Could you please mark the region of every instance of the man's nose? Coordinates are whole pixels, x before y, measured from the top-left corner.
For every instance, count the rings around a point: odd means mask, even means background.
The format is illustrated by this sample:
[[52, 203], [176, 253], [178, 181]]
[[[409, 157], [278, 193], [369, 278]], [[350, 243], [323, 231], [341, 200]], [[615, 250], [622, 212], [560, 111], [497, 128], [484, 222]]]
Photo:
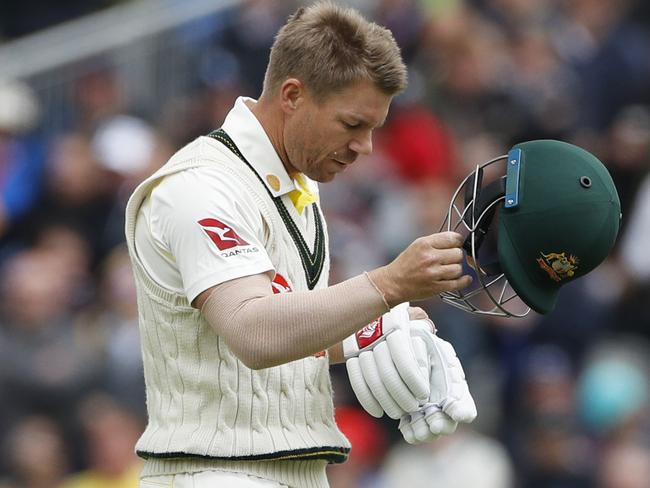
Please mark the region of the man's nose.
[[362, 135], [352, 140], [349, 146], [351, 150], [359, 154], [367, 155], [371, 154], [373, 149], [372, 138], [372, 131], [367, 131]]

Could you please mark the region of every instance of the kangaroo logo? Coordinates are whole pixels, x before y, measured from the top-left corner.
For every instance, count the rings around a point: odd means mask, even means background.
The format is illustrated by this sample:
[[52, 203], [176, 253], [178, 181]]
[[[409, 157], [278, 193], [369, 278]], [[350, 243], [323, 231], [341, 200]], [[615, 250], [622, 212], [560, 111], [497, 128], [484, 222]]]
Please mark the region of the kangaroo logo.
[[383, 334], [383, 317], [379, 317], [378, 319], [367, 325], [356, 333], [357, 343], [360, 349], [362, 349], [373, 343], [376, 340]]
[[275, 294], [291, 292], [292, 290], [286, 279], [280, 274], [276, 274], [271, 284], [273, 293]]
[[249, 244], [243, 239], [230, 227], [218, 220], [213, 218], [207, 218], [198, 221], [199, 224], [210, 238], [221, 251], [239, 246], [248, 246]]

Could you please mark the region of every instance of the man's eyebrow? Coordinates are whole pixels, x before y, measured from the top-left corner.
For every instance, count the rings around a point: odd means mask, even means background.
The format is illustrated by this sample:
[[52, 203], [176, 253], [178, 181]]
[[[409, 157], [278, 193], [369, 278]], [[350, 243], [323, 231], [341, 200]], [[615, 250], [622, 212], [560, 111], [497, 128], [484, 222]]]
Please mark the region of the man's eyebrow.
[[361, 115], [355, 114], [350, 113], [342, 117], [343, 118], [353, 119], [357, 123], [364, 126], [368, 127], [379, 128], [383, 127], [386, 121], [385, 117], [381, 122], [374, 126], [371, 122]]
[[356, 117], [359, 122], [367, 127], [372, 127], [373, 129], [378, 128], [382, 128], [386, 121], [385, 117], [379, 124], [374, 125], [369, 121], [366, 119], [362, 117]]

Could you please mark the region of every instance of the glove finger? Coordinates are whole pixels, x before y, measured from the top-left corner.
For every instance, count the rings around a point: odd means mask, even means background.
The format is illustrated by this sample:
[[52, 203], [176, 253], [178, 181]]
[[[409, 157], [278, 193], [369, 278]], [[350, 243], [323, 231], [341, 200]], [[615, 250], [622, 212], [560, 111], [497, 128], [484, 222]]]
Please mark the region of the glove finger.
[[430, 391], [429, 402], [440, 405], [444, 399], [449, 397], [448, 378], [447, 373], [443, 365], [440, 353], [435, 345], [430, 353]]
[[406, 414], [400, 418], [400, 421], [398, 427], [403, 437], [407, 443], [412, 444], [416, 444], [417, 440], [411, 424], [410, 418], [411, 420], [410, 414]]
[[421, 402], [426, 402], [430, 395], [429, 377], [422, 374], [411, 345], [411, 339], [410, 335], [401, 330], [397, 330], [387, 336], [386, 341], [393, 361], [403, 381], [416, 398]]
[[475, 403], [468, 390], [467, 389], [467, 394], [458, 399], [453, 399], [444, 403], [443, 410], [447, 415], [457, 422], [470, 423], [477, 417], [477, 411]]
[[425, 414], [425, 419], [431, 432], [437, 435], [447, 435], [456, 431], [457, 423], [446, 414], [438, 407], [434, 407]]
[[425, 378], [429, 378], [430, 374], [430, 362], [428, 350], [425, 341], [421, 337], [417, 337], [411, 336], [412, 343], [412, 347], [415, 354], [416, 361], [419, 367], [421, 375]]
[[388, 416], [394, 419], [398, 419], [407, 412], [400, 408], [400, 407], [391, 396], [383, 383], [372, 351], [364, 351], [359, 356], [359, 364], [363, 377], [374, 397]]
[[345, 364], [348, 373], [350, 384], [359, 402], [368, 413], [374, 417], [378, 418], [382, 417], [384, 412], [381, 406], [377, 401], [367, 384], [363, 376], [359, 362], [359, 359], [355, 357], [347, 360]]
[[448, 397], [442, 400], [443, 409], [454, 421], [468, 423], [474, 420], [477, 415], [477, 409], [468, 387], [465, 377], [464, 371], [460, 362], [452, 345], [442, 339], [438, 339], [438, 344], [444, 361], [447, 367], [446, 369], [448, 374], [447, 378], [449, 382], [448, 391]]
[[429, 442], [434, 440], [439, 436], [431, 431], [427, 422], [424, 415], [423, 411], [419, 411], [411, 414], [411, 424], [413, 431], [418, 443]]
[[418, 410], [420, 402], [409, 389], [398, 372], [394, 363], [394, 359], [386, 342], [382, 342], [375, 347], [373, 351], [378, 369], [383, 383], [393, 400], [406, 412], [412, 412]]

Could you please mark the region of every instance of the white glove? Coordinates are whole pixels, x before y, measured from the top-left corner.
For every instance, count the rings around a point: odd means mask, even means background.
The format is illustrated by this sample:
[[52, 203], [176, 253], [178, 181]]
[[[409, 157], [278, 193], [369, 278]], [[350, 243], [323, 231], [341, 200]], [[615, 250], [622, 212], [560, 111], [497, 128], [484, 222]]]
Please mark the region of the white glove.
[[[470, 423], [476, 418], [477, 412], [475, 404], [468, 387], [463, 369], [454, 349], [450, 344], [432, 333], [428, 332], [421, 327], [412, 327], [412, 332], [423, 338], [430, 363], [430, 396], [427, 403], [418, 411], [405, 414], [400, 420], [399, 429], [407, 442], [413, 444], [433, 441], [441, 435], [451, 434], [455, 431], [459, 422]], [[418, 355], [424, 354], [420, 347], [415, 349]]]
[[431, 332], [431, 325], [425, 321], [413, 325], [408, 316], [408, 302], [395, 307], [378, 319], [343, 341], [343, 348], [350, 383], [360, 403], [367, 412], [378, 418], [385, 412], [391, 418], [398, 419], [408, 413], [417, 411], [430, 397], [429, 365], [426, 356], [414, 354], [413, 342], [422, 344], [417, 347], [426, 349], [424, 342], [419, 336], [411, 334], [411, 327], [425, 327]]

